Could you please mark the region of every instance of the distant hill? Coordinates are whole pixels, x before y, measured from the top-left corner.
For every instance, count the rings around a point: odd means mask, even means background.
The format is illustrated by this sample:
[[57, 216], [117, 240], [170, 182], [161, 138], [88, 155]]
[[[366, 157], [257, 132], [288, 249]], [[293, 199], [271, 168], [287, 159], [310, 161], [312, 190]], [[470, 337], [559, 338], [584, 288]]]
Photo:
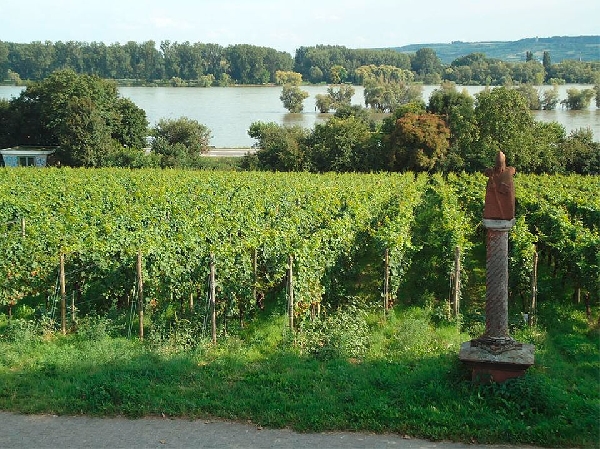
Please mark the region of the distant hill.
[[421, 48], [430, 48], [434, 50], [443, 63], [448, 64], [460, 57], [473, 53], [485, 53], [487, 57], [512, 62], [525, 61], [525, 56], [527, 51], [533, 52], [535, 58], [541, 61], [545, 50], [549, 52], [552, 63], [557, 63], [565, 60], [600, 61], [600, 36], [557, 36], [546, 38], [527, 38], [515, 41], [464, 42], [456, 41], [449, 43], [414, 44], [393, 48], [398, 51], [412, 54]]

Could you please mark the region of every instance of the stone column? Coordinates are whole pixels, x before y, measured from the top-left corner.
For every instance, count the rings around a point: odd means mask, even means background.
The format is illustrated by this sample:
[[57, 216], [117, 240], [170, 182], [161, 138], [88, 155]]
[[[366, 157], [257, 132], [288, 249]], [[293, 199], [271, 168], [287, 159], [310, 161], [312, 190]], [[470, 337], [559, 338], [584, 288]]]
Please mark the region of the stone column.
[[508, 232], [515, 225], [515, 220], [497, 220], [483, 219], [484, 225], [487, 229], [486, 258], [486, 330], [483, 337], [494, 340], [510, 339], [508, 331]]
[[515, 173], [514, 167], [506, 167], [504, 154], [498, 151], [495, 168], [485, 170], [488, 177], [483, 218], [483, 224], [487, 228], [486, 255], [486, 329], [482, 336], [462, 344], [458, 357], [472, 370], [472, 380], [478, 382], [503, 382], [508, 379], [522, 376], [527, 368], [534, 364], [534, 345], [517, 342], [510, 337], [508, 330], [508, 234], [515, 223], [515, 191], [512, 179]]

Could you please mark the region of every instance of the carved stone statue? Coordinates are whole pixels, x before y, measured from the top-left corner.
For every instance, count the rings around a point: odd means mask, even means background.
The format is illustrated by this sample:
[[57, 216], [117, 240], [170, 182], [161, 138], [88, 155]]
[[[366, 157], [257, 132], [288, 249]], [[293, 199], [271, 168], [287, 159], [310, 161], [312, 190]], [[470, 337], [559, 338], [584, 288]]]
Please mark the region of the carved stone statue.
[[515, 216], [515, 192], [513, 178], [516, 171], [514, 167], [506, 167], [506, 162], [504, 153], [500, 151], [497, 154], [495, 167], [486, 170], [486, 174], [489, 178], [487, 183], [483, 218], [495, 220], [512, 220]]

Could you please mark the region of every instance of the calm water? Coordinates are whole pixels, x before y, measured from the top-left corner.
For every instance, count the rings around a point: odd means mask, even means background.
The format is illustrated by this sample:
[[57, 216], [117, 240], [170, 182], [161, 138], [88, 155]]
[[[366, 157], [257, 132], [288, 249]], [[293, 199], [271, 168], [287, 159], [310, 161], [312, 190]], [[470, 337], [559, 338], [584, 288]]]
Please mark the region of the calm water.
[[[254, 121], [273, 122], [281, 124], [297, 124], [307, 128], [312, 128], [314, 124], [325, 120], [331, 115], [318, 113], [315, 109], [315, 95], [326, 93], [327, 86], [302, 86], [311, 95], [304, 101], [304, 112], [297, 114], [289, 114], [279, 99], [281, 87], [270, 87], [186, 88], [162, 87], [122, 87], [118, 89], [122, 96], [129, 98], [137, 105], [146, 111], [149, 122], [153, 125], [162, 118], [178, 118], [184, 116], [195, 120], [207, 126], [212, 132], [211, 144], [219, 148], [236, 147], [250, 147], [255, 141], [246, 134], [249, 127]], [[573, 130], [588, 127], [592, 129], [595, 140], [600, 141], [600, 111], [593, 100], [589, 109], [580, 111], [569, 111], [560, 108], [552, 111], [534, 111], [535, 119], [548, 122], [556, 121], [563, 125], [568, 133]], [[23, 88], [10, 86], [0, 86], [0, 98], [8, 98], [18, 95]], [[353, 104], [364, 105], [363, 88], [355, 86], [355, 94], [352, 100]], [[561, 100], [566, 98], [566, 89], [573, 87], [580, 89], [591, 87], [578, 85], [559, 86]], [[423, 90], [423, 97], [426, 102], [431, 92], [439, 86], [425, 86]], [[466, 86], [467, 91], [472, 95], [482, 90], [481, 86]], [[549, 89], [545, 85], [542, 90]]]

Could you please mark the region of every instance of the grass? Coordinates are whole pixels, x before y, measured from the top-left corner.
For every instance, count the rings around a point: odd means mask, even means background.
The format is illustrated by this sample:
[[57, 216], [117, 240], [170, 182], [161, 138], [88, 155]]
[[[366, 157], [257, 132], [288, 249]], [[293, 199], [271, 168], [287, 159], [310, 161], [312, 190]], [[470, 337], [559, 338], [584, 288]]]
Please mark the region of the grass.
[[[427, 439], [485, 443], [528, 444], [551, 447], [598, 447], [600, 414], [599, 385], [600, 361], [599, 335], [580, 310], [546, 304], [540, 314], [540, 328], [513, 328], [515, 339], [536, 344], [536, 363], [523, 378], [496, 385], [474, 385], [457, 355], [460, 343], [471, 337], [450, 324], [432, 325], [432, 313], [425, 308], [396, 308], [385, 321], [376, 311], [360, 311], [328, 319], [293, 336], [286, 329], [286, 316], [268, 311], [234, 334], [220, 340], [216, 346], [203, 339], [190, 349], [166, 340], [141, 342], [111, 335], [111, 321], [91, 320], [76, 334], [61, 336], [49, 326], [34, 325], [26, 321], [4, 319], [0, 327], [0, 409], [26, 413], [36, 413], [144, 416], [161, 414], [191, 418], [209, 416], [254, 422], [263, 426], [309, 431], [344, 430], [399, 433]], [[335, 339], [325, 338], [330, 325], [338, 327]]]

